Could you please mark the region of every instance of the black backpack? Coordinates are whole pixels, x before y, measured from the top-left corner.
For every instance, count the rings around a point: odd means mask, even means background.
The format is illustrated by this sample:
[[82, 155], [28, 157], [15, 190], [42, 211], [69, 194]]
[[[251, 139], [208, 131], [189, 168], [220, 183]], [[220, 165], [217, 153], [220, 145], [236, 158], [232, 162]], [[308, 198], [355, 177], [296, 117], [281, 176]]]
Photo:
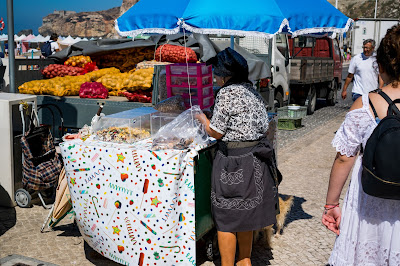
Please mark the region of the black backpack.
[[52, 42], [49, 41], [45, 42], [41, 48], [41, 52], [44, 57], [48, 57], [48, 56], [52, 55], [51, 43]]
[[[386, 199], [400, 200], [400, 166], [399, 162], [400, 156], [400, 112], [395, 104], [400, 102], [400, 98], [393, 101], [383, 92], [381, 90], [379, 93], [389, 104], [387, 116], [381, 120], [369, 138], [364, 151], [362, 160], [363, 168], [361, 181], [364, 192], [369, 195]], [[375, 109], [370, 100], [370, 104], [377, 118], [377, 116]]]

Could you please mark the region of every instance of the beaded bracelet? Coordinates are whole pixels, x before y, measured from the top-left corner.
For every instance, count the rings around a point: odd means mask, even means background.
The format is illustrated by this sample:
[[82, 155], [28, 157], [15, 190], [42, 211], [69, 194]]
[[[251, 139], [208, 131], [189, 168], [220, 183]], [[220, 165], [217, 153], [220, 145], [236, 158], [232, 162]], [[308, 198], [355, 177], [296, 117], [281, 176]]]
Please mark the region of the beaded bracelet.
[[324, 206], [325, 214], [328, 213], [326, 212], [337, 207], [339, 207], [339, 203], [335, 205], [327, 204]]

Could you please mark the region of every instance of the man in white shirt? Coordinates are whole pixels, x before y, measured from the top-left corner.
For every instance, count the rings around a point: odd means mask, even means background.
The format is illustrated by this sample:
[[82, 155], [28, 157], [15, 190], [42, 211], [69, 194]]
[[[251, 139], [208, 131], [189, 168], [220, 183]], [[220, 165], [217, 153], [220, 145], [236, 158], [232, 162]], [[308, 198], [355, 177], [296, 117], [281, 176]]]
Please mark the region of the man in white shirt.
[[53, 54], [59, 51], [60, 51], [60, 50], [59, 46], [57, 42], [58, 36], [56, 33], [53, 33], [50, 38], [51, 51], [52, 53]]
[[352, 58], [349, 66], [348, 73], [345, 83], [342, 90], [342, 99], [346, 99], [347, 95], [347, 89], [350, 83], [354, 77], [354, 82], [352, 92], [352, 100], [355, 101], [359, 97], [364, 94], [368, 94], [370, 92], [382, 87], [383, 83], [379, 75], [378, 65], [376, 61], [376, 57], [374, 52], [375, 46], [375, 41], [371, 39], [368, 39], [363, 42], [363, 53], [357, 55]]

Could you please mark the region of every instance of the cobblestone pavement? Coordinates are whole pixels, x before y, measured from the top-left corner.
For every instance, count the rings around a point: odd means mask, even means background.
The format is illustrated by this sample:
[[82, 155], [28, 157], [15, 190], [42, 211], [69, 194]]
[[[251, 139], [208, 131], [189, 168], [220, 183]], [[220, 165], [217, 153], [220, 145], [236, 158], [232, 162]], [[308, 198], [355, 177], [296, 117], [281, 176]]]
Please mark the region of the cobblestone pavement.
[[[320, 221], [325, 198], [329, 175], [335, 152], [330, 143], [336, 131], [340, 125], [351, 103], [351, 101], [340, 101], [335, 107], [324, 107], [318, 110], [311, 116], [304, 118], [302, 128], [294, 131], [278, 131], [279, 145], [278, 154], [279, 166], [284, 178], [280, 188], [280, 193], [295, 196], [294, 204], [288, 216], [281, 237], [273, 239], [273, 247], [272, 251], [264, 247], [261, 240], [255, 243], [252, 258], [252, 265], [325, 265], [327, 261], [334, 242], [335, 236], [323, 227]], [[37, 201], [33, 208], [26, 209], [18, 208], [6, 208], [0, 207], [0, 259], [13, 254], [25, 256], [60, 265], [119, 265], [103, 257], [93, 250], [84, 242], [71, 217], [67, 217], [52, 231], [45, 233], [40, 233], [40, 229], [48, 213]], [[204, 248], [200, 242], [198, 250], [198, 265], [220, 265], [219, 261], [211, 262], [205, 260]]]

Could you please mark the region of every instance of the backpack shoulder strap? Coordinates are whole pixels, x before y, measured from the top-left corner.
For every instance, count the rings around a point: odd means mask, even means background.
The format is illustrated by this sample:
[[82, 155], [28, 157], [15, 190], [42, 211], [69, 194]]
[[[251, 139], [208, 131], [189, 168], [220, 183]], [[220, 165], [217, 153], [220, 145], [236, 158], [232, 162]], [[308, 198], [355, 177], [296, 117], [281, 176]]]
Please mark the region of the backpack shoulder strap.
[[384, 92], [381, 90], [377, 93], [380, 95], [386, 100], [389, 105], [390, 103], [391, 105], [392, 101], [388, 95]]
[[372, 102], [369, 97], [369, 103], [373, 111], [375, 118], [378, 118], [378, 115], [374, 106], [372, 103]]
[[378, 92], [379, 94], [380, 95], [386, 100], [389, 105], [388, 110], [388, 116], [390, 113], [390, 115], [394, 113], [395, 114], [400, 116], [400, 111], [395, 104], [398, 103], [400, 103], [400, 99], [396, 99], [395, 101], [392, 101], [388, 95], [381, 90], [381, 91]]

